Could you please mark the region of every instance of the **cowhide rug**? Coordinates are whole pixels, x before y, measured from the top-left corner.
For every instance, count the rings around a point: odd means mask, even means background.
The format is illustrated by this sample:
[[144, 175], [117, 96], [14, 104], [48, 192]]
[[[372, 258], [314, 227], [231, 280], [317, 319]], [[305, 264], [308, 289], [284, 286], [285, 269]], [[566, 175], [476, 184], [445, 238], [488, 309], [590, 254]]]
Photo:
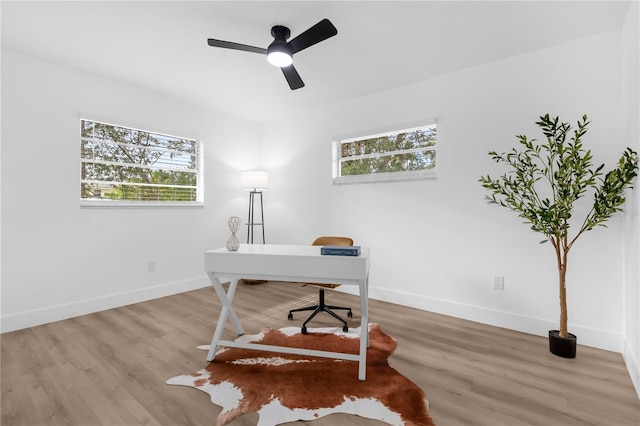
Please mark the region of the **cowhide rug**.
[[[395, 339], [382, 332], [377, 324], [369, 324], [370, 336], [370, 347], [367, 353], [367, 372], [366, 381], [358, 381], [358, 362], [233, 348], [221, 348], [212, 362], [204, 369], [194, 373], [171, 378], [165, 383], [193, 387], [209, 394], [213, 403], [222, 406], [222, 411], [216, 422], [217, 426], [225, 425], [244, 413], [255, 412], [259, 414], [259, 425], [273, 425], [300, 420], [312, 420], [334, 413], [346, 413], [379, 420], [394, 425], [435, 425], [428, 414], [424, 392], [415, 384], [390, 367], [387, 360], [397, 346]], [[360, 328], [353, 328], [346, 334], [338, 328], [309, 328], [309, 334], [302, 335], [299, 327], [287, 327], [279, 330], [266, 328], [260, 334], [252, 336], [241, 336], [238, 340], [250, 342], [358, 354]], [[208, 346], [202, 346], [198, 348], [208, 350]]]

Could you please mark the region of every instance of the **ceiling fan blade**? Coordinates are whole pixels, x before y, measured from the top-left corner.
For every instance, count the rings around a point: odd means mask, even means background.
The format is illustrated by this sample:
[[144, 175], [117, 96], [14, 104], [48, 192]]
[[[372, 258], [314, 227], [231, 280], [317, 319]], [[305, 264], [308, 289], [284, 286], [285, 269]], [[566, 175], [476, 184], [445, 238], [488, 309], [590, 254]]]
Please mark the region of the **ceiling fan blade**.
[[297, 71], [292, 64], [288, 66], [280, 68], [282, 71], [292, 91], [304, 87], [305, 85]]
[[258, 53], [263, 54], [267, 54], [267, 49], [242, 44], [214, 39], [208, 39], [207, 41], [209, 46], [218, 47], [237, 50]]
[[293, 53], [298, 52], [333, 36], [337, 35], [337, 30], [333, 24], [327, 19], [324, 19], [319, 22], [296, 37], [288, 42], [288, 44], [291, 48]]

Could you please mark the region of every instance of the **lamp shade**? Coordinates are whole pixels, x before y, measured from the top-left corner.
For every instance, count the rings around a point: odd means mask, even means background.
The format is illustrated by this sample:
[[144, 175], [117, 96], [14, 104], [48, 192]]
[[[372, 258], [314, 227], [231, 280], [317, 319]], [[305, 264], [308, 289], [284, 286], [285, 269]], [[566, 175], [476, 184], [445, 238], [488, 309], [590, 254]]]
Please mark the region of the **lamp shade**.
[[251, 170], [249, 171], [243, 171], [241, 177], [241, 185], [242, 189], [255, 190], [261, 190], [268, 189], [268, 172], [264, 171], [259, 171]]

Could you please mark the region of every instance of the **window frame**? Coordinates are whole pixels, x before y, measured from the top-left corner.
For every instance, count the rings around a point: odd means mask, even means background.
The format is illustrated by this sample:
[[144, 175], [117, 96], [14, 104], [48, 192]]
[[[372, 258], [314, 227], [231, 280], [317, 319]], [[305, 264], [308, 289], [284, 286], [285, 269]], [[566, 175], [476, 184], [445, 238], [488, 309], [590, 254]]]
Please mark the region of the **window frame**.
[[437, 135], [436, 137], [436, 144], [431, 148], [413, 148], [405, 150], [387, 151], [381, 154], [368, 154], [351, 157], [341, 158], [341, 151], [342, 144], [347, 143], [403, 133], [430, 128], [436, 129], [436, 136], [437, 134], [437, 120], [429, 120], [427, 125], [424, 120], [421, 124], [402, 125], [394, 126], [392, 130], [388, 129], [368, 132], [364, 135], [335, 137], [332, 143], [332, 172], [333, 184], [354, 184], [384, 182], [395, 182], [419, 180], [431, 180], [437, 178], [437, 161], [433, 168], [420, 170], [389, 172], [340, 176], [340, 170], [342, 161], [357, 158], [374, 158], [397, 154], [429, 150], [434, 151], [437, 156]]
[[[152, 131], [130, 126], [110, 123], [99, 120], [84, 118], [79, 119], [80, 128], [79, 141], [80, 141], [79, 166], [79, 173], [80, 177], [79, 182], [81, 187], [80, 202], [80, 207], [136, 208], [191, 208], [204, 207], [204, 174], [203, 170], [204, 160], [203, 148], [204, 144], [202, 140], [195, 138], [173, 135], [156, 131]], [[82, 198], [82, 185], [84, 182], [82, 175], [82, 167], [83, 163], [91, 163], [82, 154], [82, 146], [85, 140], [91, 138], [85, 138], [82, 134], [83, 123], [84, 121], [125, 129], [171, 138], [193, 141], [196, 149], [196, 168], [195, 172], [196, 180], [196, 200], [190, 201], [152, 201], [130, 200], [98, 199], [94, 199]], [[128, 166], [130, 163], [120, 162], [97, 161], [96, 164], [108, 164]], [[159, 147], [149, 147], [153, 150], [168, 152], [172, 149]], [[115, 145], [131, 145], [113, 141], [107, 141]], [[151, 165], [148, 169], [162, 169], [162, 167]], [[132, 167], [138, 167], [139, 165], [133, 163]], [[107, 185], [112, 181], [104, 181]]]

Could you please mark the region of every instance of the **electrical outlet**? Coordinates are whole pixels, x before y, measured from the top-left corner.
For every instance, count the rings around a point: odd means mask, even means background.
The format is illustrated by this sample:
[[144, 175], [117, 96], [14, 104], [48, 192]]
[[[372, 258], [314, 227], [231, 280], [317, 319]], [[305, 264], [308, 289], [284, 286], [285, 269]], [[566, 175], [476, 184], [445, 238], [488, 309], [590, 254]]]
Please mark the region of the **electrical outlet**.
[[493, 276], [493, 289], [503, 291], [504, 289], [504, 277], [502, 276]]
[[150, 272], [154, 272], [156, 269], [156, 261], [154, 260], [149, 260], [147, 263], [147, 271]]

